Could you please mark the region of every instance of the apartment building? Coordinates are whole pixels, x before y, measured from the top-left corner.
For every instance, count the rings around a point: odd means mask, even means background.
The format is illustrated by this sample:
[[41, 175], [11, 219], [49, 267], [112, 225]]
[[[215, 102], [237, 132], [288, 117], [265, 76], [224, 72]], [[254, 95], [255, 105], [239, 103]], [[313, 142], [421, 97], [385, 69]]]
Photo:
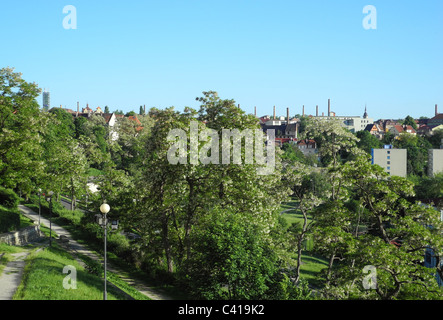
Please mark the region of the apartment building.
[[395, 176], [406, 177], [407, 175], [407, 149], [394, 149], [389, 145], [382, 149], [372, 149], [372, 164], [376, 164], [385, 169], [385, 171], [391, 175]]

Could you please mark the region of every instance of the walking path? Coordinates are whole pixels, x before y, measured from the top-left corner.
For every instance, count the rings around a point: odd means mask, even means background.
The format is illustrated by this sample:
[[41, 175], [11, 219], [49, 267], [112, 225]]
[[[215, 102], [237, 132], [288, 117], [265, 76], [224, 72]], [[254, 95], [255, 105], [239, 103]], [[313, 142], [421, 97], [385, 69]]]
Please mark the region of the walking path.
[[[107, 261], [107, 269], [117, 275], [123, 280], [146, 296], [153, 300], [173, 300], [169, 297], [156, 291], [140, 281], [121, 276], [124, 272], [111, 264]], [[102, 257], [100, 257], [72, 238], [71, 234], [63, 228], [52, 222], [52, 231], [59, 236], [65, 236], [69, 241], [69, 249], [77, 253], [87, 256], [96, 261], [102, 262]], [[38, 213], [25, 206], [19, 204], [19, 208], [25, 216], [37, 222], [39, 218]], [[40, 218], [41, 224], [49, 227], [51, 221], [41, 216]], [[24, 262], [17, 265], [23, 269], [24, 264]], [[18, 276], [18, 284], [20, 283], [21, 273]], [[0, 283], [0, 288], [3, 288], [1, 281]], [[4, 273], [6, 272], [6, 267]]]
[[17, 289], [21, 281], [24, 265], [25, 267], [25, 259], [30, 252], [21, 252], [19, 253], [11, 254], [15, 259], [7, 264], [2, 273], [0, 277], [0, 300], [11, 300]]

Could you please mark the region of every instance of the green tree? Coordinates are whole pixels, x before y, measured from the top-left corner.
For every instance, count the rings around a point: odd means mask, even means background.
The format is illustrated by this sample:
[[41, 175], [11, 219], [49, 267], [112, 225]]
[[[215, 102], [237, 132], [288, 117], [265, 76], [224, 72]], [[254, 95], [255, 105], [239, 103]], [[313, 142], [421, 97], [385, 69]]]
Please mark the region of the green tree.
[[369, 154], [371, 154], [372, 149], [377, 149], [382, 147], [382, 142], [369, 132], [365, 130], [356, 133], [357, 138], [361, 139], [357, 142], [357, 146], [368, 153]]
[[42, 136], [45, 132], [47, 119], [40, 111], [36, 98], [40, 94], [40, 90], [36, 84], [27, 82], [21, 78], [21, 74], [16, 72], [11, 68], [0, 69], [0, 184], [9, 188], [20, 188], [23, 192], [28, 194], [40, 184], [42, 179], [44, 168], [44, 162], [42, 158]]
[[55, 119], [59, 122], [57, 126], [53, 128], [54, 133], [59, 136], [65, 137], [75, 137], [76, 131], [76, 129], [74, 121], [73, 116], [65, 110], [63, 109], [58, 108], [54, 108], [49, 111], [50, 114], [54, 115]]
[[404, 120], [403, 123], [404, 125], [408, 125], [412, 126], [416, 131], [417, 128], [417, 124], [414, 119], [413, 117], [412, 119], [412, 117], [408, 115]]
[[427, 137], [425, 137], [430, 143], [434, 149], [440, 149], [443, 144], [443, 129], [438, 129], [440, 130], [435, 130], [431, 136]]
[[407, 133], [402, 133], [394, 142], [394, 147], [400, 149], [407, 149], [407, 171], [408, 175], [416, 175], [421, 176], [426, 175], [428, 158], [428, 150], [432, 148], [432, 145], [424, 138], [420, 136], [414, 135]]
[[262, 228], [256, 224], [251, 224], [242, 219], [242, 212], [231, 212], [224, 210], [214, 209], [204, 218], [200, 220], [191, 237], [194, 249], [190, 257], [187, 261], [187, 271], [186, 280], [192, 291], [198, 298], [211, 299], [259, 299], [263, 297], [273, 284], [271, 279], [279, 272], [278, 263], [278, 257], [264, 239], [262, 235]]
[[[343, 217], [342, 221], [329, 223], [329, 227], [323, 226], [318, 229], [318, 236], [327, 234], [326, 228], [335, 228], [334, 232], [329, 232], [331, 237], [336, 237], [337, 241], [316, 238], [319, 244], [330, 250], [336, 248], [341, 261], [335, 268], [328, 269], [329, 273], [328, 284], [325, 288], [326, 294], [335, 298], [356, 298], [381, 299], [410, 298], [418, 299], [439, 298], [439, 292], [436, 282], [429, 269], [423, 267], [424, 252], [427, 247], [435, 249], [439, 253], [443, 244], [441, 234], [443, 226], [440, 220], [438, 211], [424, 207], [411, 201], [413, 194], [413, 184], [402, 177], [389, 176], [381, 167], [372, 165], [367, 157], [362, 157], [345, 164], [342, 169], [343, 176], [350, 180], [346, 188], [350, 196], [358, 202], [360, 210], [355, 210], [345, 204], [352, 198], [346, 196], [340, 201], [326, 202], [327, 210], [323, 210], [322, 217]], [[377, 288], [373, 290], [365, 290], [361, 284], [364, 277], [363, 268], [368, 265], [377, 267]]]
[[302, 223], [296, 225], [292, 225], [289, 230], [290, 235], [294, 238], [294, 244], [297, 255], [297, 259], [295, 267], [294, 283], [298, 283], [300, 279], [300, 270], [302, 262], [302, 252], [304, 242], [311, 231], [311, 228], [314, 220], [309, 218], [315, 208], [322, 203], [322, 199], [318, 194], [319, 190], [314, 188], [317, 175], [315, 169], [298, 162], [285, 165], [283, 172], [283, 180], [291, 189], [293, 199], [297, 201], [297, 208], [302, 214], [303, 218]]
[[77, 139], [81, 136], [88, 136], [88, 130], [87, 132], [85, 123], [88, 122], [88, 119], [84, 117], [78, 117], [74, 119], [75, 137]]
[[[192, 122], [198, 124], [197, 130], [201, 136], [209, 127], [221, 135], [222, 129], [236, 129], [259, 128], [254, 116], [249, 116], [237, 107], [233, 100], [222, 100], [213, 92], [206, 92], [200, 100], [202, 105], [198, 113], [187, 107], [183, 113], [175, 111], [171, 108], [164, 110], [151, 110], [149, 114], [155, 118], [155, 122], [145, 146], [148, 157], [139, 180], [137, 179], [133, 193], [138, 201], [130, 217], [131, 223], [141, 232], [144, 243], [150, 243], [149, 248], [153, 261], [161, 259], [169, 273], [173, 273], [175, 267], [187, 275], [185, 262], [195, 251], [191, 238], [194, 226], [215, 206], [228, 210], [241, 206], [242, 210], [241, 216], [245, 221], [269, 227], [275, 224], [279, 206], [283, 197], [280, 184], [280, 177], [277, 169], [275, 175], [260, 176], [257, 171], [257, 165], [247, 164], [243, 165], [233, 164], [222, 165], [216, 164], [190, 164], [190, 139], [186, 144], [186, 164], [171, 164], [168, 159], [168, 151], [173, 142], [166, 139], [172, 129], [181, 129], [188, 133]], [[195, 146], [199, 152], [203, 148], [204, 143]], [[264, 237], [270, 237], [268, 233], [263, 233]]]

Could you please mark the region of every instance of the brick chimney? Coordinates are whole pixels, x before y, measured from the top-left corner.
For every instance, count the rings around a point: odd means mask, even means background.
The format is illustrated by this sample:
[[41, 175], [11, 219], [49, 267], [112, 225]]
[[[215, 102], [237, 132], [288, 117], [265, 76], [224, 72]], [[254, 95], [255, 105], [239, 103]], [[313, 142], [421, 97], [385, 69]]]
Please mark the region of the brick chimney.
[[276, 109], [274, 105], [274, 107], [273, 111], [274, 109], [273, 114], [273, 118], [275, 121], [276, 117]]
[[287, 124], [289, 124], [290, 117], [289, 112], [289, 108], [287, 108]]
[[330, 117], [331, 113], [331, 102], [329, 98], [328, 101], [328, 112], [327, 116]]
[[318, 111], [318, 104], [316, 107], [316, 117], [318, 117], [319, 116]]
[[436, 103], [435, 108], [435, 116], [439, 115], [438, 114], [438, 106]]
[[302, 111], [302, 116], [306, 115], [305, 114], [305, 107], [303, 104]]

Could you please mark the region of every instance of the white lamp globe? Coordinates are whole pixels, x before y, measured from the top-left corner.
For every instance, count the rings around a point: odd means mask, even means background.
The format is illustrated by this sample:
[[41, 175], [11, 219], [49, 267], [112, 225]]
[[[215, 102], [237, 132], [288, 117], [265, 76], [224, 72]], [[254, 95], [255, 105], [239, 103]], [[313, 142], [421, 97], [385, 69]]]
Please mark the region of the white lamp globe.
[[105, 203], [101, 205], [100, 208], [101, 213], [106, 214], [110, 211], [110, 206], [107, 204]]

